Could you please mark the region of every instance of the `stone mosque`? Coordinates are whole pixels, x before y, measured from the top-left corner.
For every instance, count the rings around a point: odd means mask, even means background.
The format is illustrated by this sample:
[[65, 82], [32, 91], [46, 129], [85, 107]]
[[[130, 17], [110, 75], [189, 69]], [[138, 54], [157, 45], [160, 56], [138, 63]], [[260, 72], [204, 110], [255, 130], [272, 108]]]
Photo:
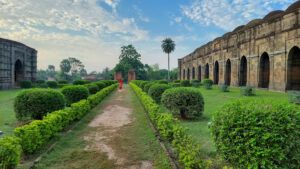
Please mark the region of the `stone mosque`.
[[229, 32], [198, 48], [193, 52], [178, 60], [178, 79], [197, 79], [202, 80], [206, 78], [212, 79], [216, 85], [243, 86], [251, 86], [257, 88], [264, 88], [270, 90], [284, 91], [293, 90], [300, 90], [300, 11], [300, 1], [297, 1], [284, 11], [279, 10], [271, 12], [261, 19], [254, 19], [247, 24], [239, 26], [231, 32]]

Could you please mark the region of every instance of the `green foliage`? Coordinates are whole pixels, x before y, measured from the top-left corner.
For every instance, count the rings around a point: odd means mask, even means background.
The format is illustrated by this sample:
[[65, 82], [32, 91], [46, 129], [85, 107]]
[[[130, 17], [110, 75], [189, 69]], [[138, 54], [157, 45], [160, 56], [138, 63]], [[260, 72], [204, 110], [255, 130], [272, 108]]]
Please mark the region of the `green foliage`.
[[213, 84], [213, 80], [209, 79], [203, 79], [202, 83], [206, 89], [211, 89]]
[[161, 97], [164, 91], [172, 87], [166, 84], [155, 84], [153, 85], [149, 88], [148, 94], [153, 98], [153, 101], [154, 99], [156, 103], [160, 103], [161, 101]]
[[99, 87], [95, 84], [93, 83], [89, 84], [85, 84], [84, 86], [88, 88], [90, 94], [94, 94], [98, 92], [99, 91]]
[[191, 80], [191, 85], [194, 87], [199, 87], [200, 85], [200, 81], [198, 79], [195, 79]]
[[68, 84], [68, 81], [66, 80], [60, 80], [59, 79], [58, 84]]
[[45, 82], [45, 80], [37, 80], [36, 83], [39, 84], [44, 84]]
[[173, 87], [180, 87], [182, 85], [179, 83], [171, 83], [170, 85]]
[[244, 86], [246, 87], [241, 87], [240, 90], [240, 94], [244, 96], [251, 96], [255, 95], [255, 91], [254, 88], [249, 86]]
[[180, 80], [173, 80], [173, 83], [180, 83], [182, 81]]
[[293, 92], [289, 92], [289, 102], [293, 103], [300, 104], [300, 92], [298, 91], [291, 91]]
[[32, 86], [32, 82], [28, 80], [24, 80], [20, 81], [20, 87], [26, 89], [33, 87]]
[[47, 86], [50, 88], [57, 88], [58, 84], [56, 81], [47, 81]]
[[164, 52], [168, 54], [175, 50], [175, 43], [171, 38], [167, 38], [162, 41], [162, 45], [161, 46]]
[[168, 84], [168, 81], [164, 79], [165, 80], [157, 80], [156, 83], [161, 84]]
[[0, 139], [0, 168], [3, 169], [7, 169], [16, 168], [20, 161], [21, 149], [21, 147], [19, 143], [20, 141], [18, 138], [14, 137], [5, 137], [2, 139]]
[[191, 85], [189, 80], [181, 80], [180, 83], [181, 87], [190, 87]]
[[19, 92], [15, 99], [14, 104], [14, 109], [16, 113], [16, 116], [18, 120], [27, 120], [28, 118], [37, 119], [42, 119], [43, 116], [50, 112], [57, 110], [63, 109], [65, 106], [65, 100], [63, 95], [59, 92], [55, 90], [51, 89], [29, 89]]
[[106, 87], [106, 83], [99, 81], [98, 82], [94, 82], [95, 85], [96, 83], [97, 87], [98, 85], [99, 91]]
[[147, 81], [142, 81], [144, 82], [141, 82], [139, 87], [142, 89], [143, 89], [146, 84], [151, 83]]
[[143, 90], [145, 93], [148, 93], [150, 87], [156, 83], [148, 82], [150, 83], [145, 84]]
[[165, 107], [169, 109], [173, 114], [180, 114], [182, 118], [187, 119], [185, 118], [191, 119], [195, 119], [199, 118], [204, 110], [204, 101], [203, 97], [201, 93], [198, 89], [182, 87], [177, 87], [179, 88], [172, 88], [165, 91], [162, 96], [161, 101]]
[[88, 97], [88, 100], [91, 106], [92, 107], [96, 106], [98, 104], [109, 94], [118, 86], [118, 84], [114, 84], [108, 87], [104, 88], [95, 94]]
[[72, 86], [72, 84], [58, 84], [57, 86], [58, 88], [62, 88], [66, 86]]
[[224, 105], [213, 114], [211, 128], [216, 146], [217, 150], [227, 162], [228, 162], [236, 168], [288, 168], [290, 169], [300, 167], [300, 146], [299, 142], [300, 138], [300, 132], [299, 128], [300, 118], [300, 112], [298, 106], [281, 101], [254, 99], [242, 99], [240, 100], [235, 100]]
[[91, 83], [91, 81], [87, 80], [74, 80], [73, 83], [73, 85], [82, 85]]
[[219, 88], [220, 91], [223, 92], [229, 92], [230, 90], [229, 91], [229, 86], [224, 84], [225, 85], [220, 85]]
[[65, 96], [66, 102], [69, 107], [71, 104], [87, 98], [89, 94], [89, 90], [84, 86], [80, 85], [75, 85], [77, 86], [66, 86], [61, 89], [62, 94]]

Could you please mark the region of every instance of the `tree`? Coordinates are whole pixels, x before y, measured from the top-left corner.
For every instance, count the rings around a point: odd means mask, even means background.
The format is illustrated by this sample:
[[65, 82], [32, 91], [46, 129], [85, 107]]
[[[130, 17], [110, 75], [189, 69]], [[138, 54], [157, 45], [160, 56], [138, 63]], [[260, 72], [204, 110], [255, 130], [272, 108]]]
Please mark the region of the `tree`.
[[60, 64], [61, 73], [63, 77], [63, 79], [67, 80], [67, 76], [71, 69], [71, 65], [68, 59], [63, 59]]
[[175, 43], [171, 38], [167, 38], [163, 40], [162, 43], [161, 48], [162, 46], [163, 52], [164, 52], [168, 54], [168, 79], [170, 82], [170, 65], [169, 61], [170, 63], [169, 55], [171, 52], [175, 50]]
[[56, 73], [55, 70], [55, 66], [53, 65], [48, 65], [48, 67], [47, 71], [48, 77], [54, 78]]
[[38, 70], [37, 73], [37, 80], [47, 80], [48, 79], [47, 72], [44, 70]]

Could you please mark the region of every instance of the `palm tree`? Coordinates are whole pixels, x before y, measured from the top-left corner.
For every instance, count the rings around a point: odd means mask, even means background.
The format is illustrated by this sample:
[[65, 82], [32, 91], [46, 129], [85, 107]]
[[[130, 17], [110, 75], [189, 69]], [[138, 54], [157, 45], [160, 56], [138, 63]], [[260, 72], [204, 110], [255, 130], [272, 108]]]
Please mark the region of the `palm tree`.
[[169, 61], [170, 63], [169, 55], [171, 52], [175, 50], [175, 43], [171, 38], [167, 38], [163, 40], [162, 43], [161, 48], [162, 46], [163, 52], [164, 52], [168, 54], [168, 81], [170, 81], [170, 65]]

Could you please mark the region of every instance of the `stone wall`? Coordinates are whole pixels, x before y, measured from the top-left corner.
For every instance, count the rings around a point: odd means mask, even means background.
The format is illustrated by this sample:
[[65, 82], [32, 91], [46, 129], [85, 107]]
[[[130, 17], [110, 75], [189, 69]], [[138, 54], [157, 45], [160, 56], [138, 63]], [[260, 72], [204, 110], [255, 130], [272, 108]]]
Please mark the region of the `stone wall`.
[[[244, 86], [244, 85], [281, 91], [292, 90], [300, 90], [300, 57], [299, 52], [290, 52], [292, 48], [298, 51], [300, 46], [300, 1], [293, 4], [285, 11], [274, 11], [265, 16], [263, 19], [256, 19], [250, 22], [246, 25], [239, 26], [234, 30], [200, 47], [190, 54], [178, 60], [179, 75], [178, 76], [179, 79], [190, 79], [195, 78], [200, 79], [204, 79], [205, 75], [205, 65], [209, 64], [209, 78], [218, 82], [218, 84], [224, 84], [229, 77], [231, 86]], [[195, 69], [195, 76], [192, 78], [193, 72], [188, 78], [188, 71], [192, 72], [193, 68]], [[243, 57], [247, 60], [243, 65], [241, 61]], [[230, 64], [230, 69], [226, 69], [226, 63]], [[299, 64], [287, 64], [290, 62], [299, 62]], [[292, 70], [288, 65], [293, 65]], [[289, 83], [293, 83], [292, 87]], [[202, 69], [199, 70], [199, 65]], [[201, 75], [198, 74], [201, 70]], [[217, 77], [216, 72], [219, 73]], [[244, 79], [245, 83], [242, 82]]]
[[36, 80], [37, 64], [37, 52], [36, 50], [25, 45], [21, 43], [14, 41], [0, 38], [0, 90], [9, 89], [19, 87], [19, 82], [22, 80], [29, 80], [34, 82]]

